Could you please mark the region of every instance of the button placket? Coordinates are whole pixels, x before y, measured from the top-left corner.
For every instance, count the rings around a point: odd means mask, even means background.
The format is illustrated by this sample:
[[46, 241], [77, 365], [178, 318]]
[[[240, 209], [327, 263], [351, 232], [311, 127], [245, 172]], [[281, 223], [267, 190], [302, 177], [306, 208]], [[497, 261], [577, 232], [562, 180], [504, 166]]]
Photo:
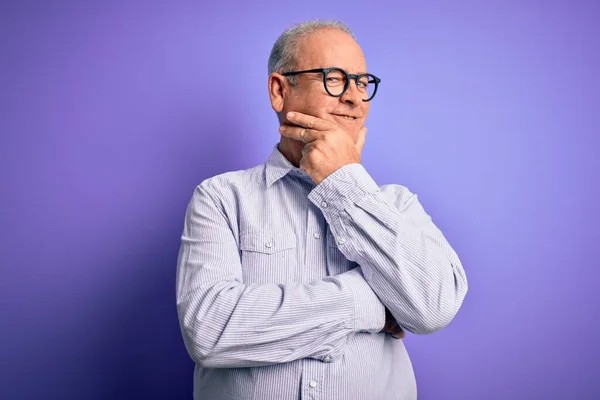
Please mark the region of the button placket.
[[327, 261], [327, 224], [322, 212], [317, 205], [311, 202], [307, 210], [305, 230], [303, 230], [305, 247], [304, 256], [304, 263], [305, 267], [298, 274], [301, 278], [303, 282], [310, 282], [324, 277], [330, 275], [329, 267]]
[[326, 400], [323, 396], [326, 383], [325, 373], [329, 366], [323, 363], [322, 359], [305, 359], [303, 365], [302, 371], [303, 381], [302, 379], [303, 394], [302, 398], [312, 398], [316, 400]]

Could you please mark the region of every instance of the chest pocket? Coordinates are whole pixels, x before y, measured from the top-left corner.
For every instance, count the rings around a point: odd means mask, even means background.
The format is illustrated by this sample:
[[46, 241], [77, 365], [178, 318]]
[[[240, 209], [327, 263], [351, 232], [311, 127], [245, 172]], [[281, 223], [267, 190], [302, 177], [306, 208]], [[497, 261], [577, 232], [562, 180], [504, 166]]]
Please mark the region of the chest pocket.
[[292, 281], [295, 275], [298, 264], [297, 238], [294, 232], [287, 232], [261, 231], [259, 232], [248, 232], [240, 234], [240, 244], [243, 278], [245, 283], [287, 283]]

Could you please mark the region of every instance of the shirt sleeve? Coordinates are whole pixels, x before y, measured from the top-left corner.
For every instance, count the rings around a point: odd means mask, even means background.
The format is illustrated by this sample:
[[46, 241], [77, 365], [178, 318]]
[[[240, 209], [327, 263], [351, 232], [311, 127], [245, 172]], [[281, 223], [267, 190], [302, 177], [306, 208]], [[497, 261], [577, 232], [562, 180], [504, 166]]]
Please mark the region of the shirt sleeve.
[[335, 360], [341, 357], [348, 335], [358, 332], [379, 332], [385, 324], [385, 308], [364, 278], [360, 266], [343, 274], [308, 283], [278, 284], [244, 284], [242, 277], [242, 268], [238, 246], [225, 215], [213, 198], [209, 187], [200, 185], [196, 189], [187, 209], [178, 260], [176, 293], [178, 314], [185, 345], [192, 359], [197, 363], [210, 368], [229, 368], [259, 366], [287, 362], [304, 358]]
[[403, 187], [395, 185], [385, 188], [394, 192], [393, 197], [380, 189], [361, 164], [350, 164], [339, 169], [325, 179], [311, 191], [308, 197], [323, 213], [336, 240], [339, 250], [350, 260], [359, 264], [368, 283], [403, 328], [413, 333], [422, 334], [431, 333], [445, 327], [454, 317], [461, 305], [468, 289], [466, 276], [458, 256], [424, 210], [416, 196]]

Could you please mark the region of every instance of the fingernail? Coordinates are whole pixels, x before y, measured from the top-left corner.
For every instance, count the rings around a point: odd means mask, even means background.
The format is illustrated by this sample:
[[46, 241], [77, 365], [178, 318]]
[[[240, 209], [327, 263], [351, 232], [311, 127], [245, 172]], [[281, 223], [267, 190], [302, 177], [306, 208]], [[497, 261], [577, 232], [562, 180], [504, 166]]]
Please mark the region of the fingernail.
[[293, 118], [295, 115], [295, 113], [293, 112], [288, 112], [287, 117], [289, 118]]

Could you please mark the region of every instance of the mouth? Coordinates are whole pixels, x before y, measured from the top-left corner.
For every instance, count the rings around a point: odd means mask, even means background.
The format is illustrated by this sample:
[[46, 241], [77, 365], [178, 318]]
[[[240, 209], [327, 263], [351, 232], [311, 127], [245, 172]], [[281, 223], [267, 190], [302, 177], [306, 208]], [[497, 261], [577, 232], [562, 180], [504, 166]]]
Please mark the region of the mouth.
[[358, 119], [358, 117], [349, 115], [337, 114], [333, 114], [334, 116], [338, 117], [351, 121]]

